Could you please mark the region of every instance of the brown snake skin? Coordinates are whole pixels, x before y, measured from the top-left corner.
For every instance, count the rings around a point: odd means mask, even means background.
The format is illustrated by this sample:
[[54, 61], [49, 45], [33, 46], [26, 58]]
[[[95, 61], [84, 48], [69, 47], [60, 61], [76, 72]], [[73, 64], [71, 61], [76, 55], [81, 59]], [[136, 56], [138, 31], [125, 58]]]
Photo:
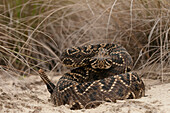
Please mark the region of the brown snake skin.
[[116, 102], [116, 100], [129, 99], [134, 99], [139, 98], [145, 95], [145, 87], [143, 82], [135, 72], [131, 72], [131, 67], [132, 69], [133, 62], [131, 57], [124, 47], [117, 44], [98, 44], [94, 45], [89, 45], [85, 46], [68, 48], [63, 52], [61, 56], [61, 60], [65, 66], [74, 68], [69, 72], [64, 74], [59, 80], [56, 86], [50, 81], [42, 69], [39, 70], [40, 76], [47, 86], [48, 90], [51, 94], [51, 100], [54, 104], [58, 106], [68, 104], [71, 109], [94, 108], [100, 104], [104, 101], [111, 102]]

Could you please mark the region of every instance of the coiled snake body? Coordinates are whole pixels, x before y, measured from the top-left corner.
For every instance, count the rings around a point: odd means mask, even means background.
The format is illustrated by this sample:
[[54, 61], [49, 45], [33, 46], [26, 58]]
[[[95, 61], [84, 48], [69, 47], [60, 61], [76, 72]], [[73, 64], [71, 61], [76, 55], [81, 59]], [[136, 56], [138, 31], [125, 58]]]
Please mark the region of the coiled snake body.
[[133, 64], [132, 59], [128, 52], [127, 52], [125, 48], [117, 44], [99, 44], [95, 45], [89, 45], [85, 46], [68, 48], [63, 52], [61, 56], [61, 60], [65, 66], [70, 67], [74, 67], [69, 73], [65, 73], [59, 80], [56, 86], [51, 82], [42, 70], [39, 70], [40, 75], [43, 80], [47, 86], [48, 90], [51, 94], [51, 100], [54, 104], [58, 106], [68, 104], [71, 109], [91, 108], [97, 106], [104, 101], [111, 102], [116, 102], [116, 100], [129, 99], [134, 99], [142, 97], [145, 93], [145, 87], [143, 82], [135, 72], [131, 72], [132, 64]]

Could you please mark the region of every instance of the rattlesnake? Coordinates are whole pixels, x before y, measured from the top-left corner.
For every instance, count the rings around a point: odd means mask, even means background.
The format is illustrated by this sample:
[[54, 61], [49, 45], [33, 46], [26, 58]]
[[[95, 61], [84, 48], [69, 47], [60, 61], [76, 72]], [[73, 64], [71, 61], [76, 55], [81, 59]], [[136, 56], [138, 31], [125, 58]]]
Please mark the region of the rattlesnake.
[[59, 80], [56, 86], [50, 81], [42, 69], [39, 70], [40, 76], [47, 86], [48, 90], [51, 94], [51, 100], [54, 104], [58, 106], [68, 104], [71, 109], [91, 108], [97, 106], [104, 101], [111, 102], [116, 102], [116, 100], [129, 99], [135, 99], [144, 96], [145, 92], [145, 87], [143, 82], [140, 77], [136, 73], [131, 71], [132, 66], [133, 62], [131, 57], [124, 47], [117, 44], [98, 44], [94, 45], [89, 45], [77, 47], [72, 47], [64, 50], [61, 56], [61, 60], [64, 65], [68, 67], [74, 67], [69, 72], [64, 74]]

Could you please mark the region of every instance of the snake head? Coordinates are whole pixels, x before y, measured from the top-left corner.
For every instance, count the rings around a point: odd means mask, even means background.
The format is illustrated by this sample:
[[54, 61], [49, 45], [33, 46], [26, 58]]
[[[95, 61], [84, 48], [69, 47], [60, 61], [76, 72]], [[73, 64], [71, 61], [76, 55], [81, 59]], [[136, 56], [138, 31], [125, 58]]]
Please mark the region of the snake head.
[[112, 65], [112, 59], [110, 55], [109, 54], [108, 50], [103, 48], [99, 49], [98, 53], [90, 59], [91, 64], [92, 68], [97, 69], [109, 69]]

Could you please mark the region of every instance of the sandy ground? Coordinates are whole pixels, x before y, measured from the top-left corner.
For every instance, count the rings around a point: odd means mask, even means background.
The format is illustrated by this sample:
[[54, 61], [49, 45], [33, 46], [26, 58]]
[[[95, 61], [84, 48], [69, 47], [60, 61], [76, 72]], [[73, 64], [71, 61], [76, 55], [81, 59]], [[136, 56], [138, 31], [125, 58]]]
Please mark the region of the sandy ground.
[[[147, 79], [143, 79], [146, 85], [146, 97], [143, 97], [139, 99], [117, 101], [117, 103], [111, 103], [105, 102], [98, 107], [94, 109], [71, 110], [70, 110], [66, 104], [66, 106], [62, 106], [56, 107], [49, 102], [50, 95], [47, 90], [46, 87], [38, 75], [33, 75], [25, 77], [12, 76], [12, 75], [0, 72], [0, 113], [55, 113], [83, 113], [81, 112], [88, 113], [166, 113], [170, 112], [170, 82], [167, 82], [161, 83], [160, 80]], [[56, 82], [59, 78], [60, 77], [53, 77], [52, 81]], [[170, 80], [170, 76], [166, 79]]]

